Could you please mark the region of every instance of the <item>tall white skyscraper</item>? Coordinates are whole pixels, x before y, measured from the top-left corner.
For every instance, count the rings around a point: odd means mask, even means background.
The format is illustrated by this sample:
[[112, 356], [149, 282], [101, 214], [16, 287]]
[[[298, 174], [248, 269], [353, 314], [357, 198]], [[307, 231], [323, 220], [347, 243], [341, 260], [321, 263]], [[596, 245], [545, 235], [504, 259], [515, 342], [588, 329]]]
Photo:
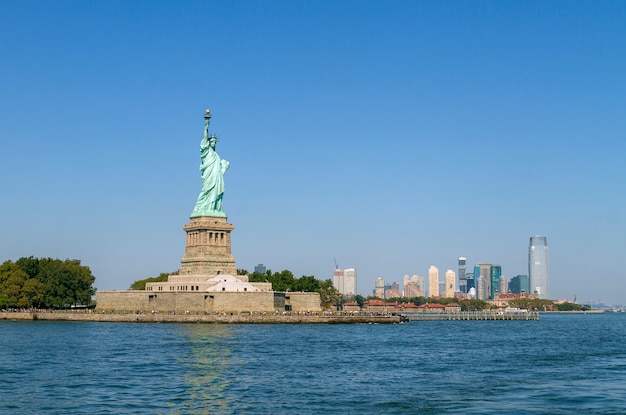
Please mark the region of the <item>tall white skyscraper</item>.
[[530, 286], [531, 292], [537, 292], [539, 299], [550, 299], [549, 294], [549, 279], [548, 256], [548, 246], [546, 237], [535, 236], [530, 238], [529, 251], [529, 257], [528, 262]]
[[344, 269], [344, 291], [342, 294], [349, 297], [353, 296], [357, 294], [357, 272], [355, 268]]
[[455, 272], [451, 270], [447, 270], [445, 276], [445, 294], [444, 294], [446, 298], [453, 298], [455, 294], [456, 288], [456, 276]]
[[434, 266], [430, 266], [428, 271], [429, 285], [429, 290], [428, 297], [439, 297], [439, 273], [438, 269]]
[[333, 280], [333, 284], [336, 289], [341, 293], [343, 293], [344, 289], [344, 272], [343, 270], [336, 267], [334, 271]]

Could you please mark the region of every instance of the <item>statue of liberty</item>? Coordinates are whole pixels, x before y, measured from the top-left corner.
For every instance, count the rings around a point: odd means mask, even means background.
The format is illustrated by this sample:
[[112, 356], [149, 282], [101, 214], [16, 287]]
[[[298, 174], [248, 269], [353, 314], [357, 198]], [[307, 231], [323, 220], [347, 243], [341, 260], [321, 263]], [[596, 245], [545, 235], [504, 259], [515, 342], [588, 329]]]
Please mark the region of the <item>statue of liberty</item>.
[[201, 163], [200, 167], [202, 178], [202, 188], [198, 197], [197, 202], [193, 211], [190, 217], [209, 216], [216, 216], [225, 217], [226, 215], [222, 209], [222, 201], [225, 188], [223, 175], [229, 167], [229, 162], [221, 159], [215, 149], [217, 138], [215, 135], [209, 135], [209, 126], [211, 115], [208, 108], [204, 116], [205, 120], [205, 124], [204, 137], [200, 144], [201, 156]]

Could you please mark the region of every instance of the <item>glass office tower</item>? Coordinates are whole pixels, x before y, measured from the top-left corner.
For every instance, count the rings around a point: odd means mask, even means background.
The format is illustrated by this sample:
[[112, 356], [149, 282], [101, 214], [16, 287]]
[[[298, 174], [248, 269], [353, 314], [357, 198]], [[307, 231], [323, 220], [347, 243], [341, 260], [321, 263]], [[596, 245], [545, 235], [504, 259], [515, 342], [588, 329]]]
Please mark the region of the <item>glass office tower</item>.
[[467, 293], [467, 288], [466, 265], [466, 258], [464, 257], [459, 257], [458, 260], [458, 271], [459, 287], [459, 291], [462, 293]]
[[530, 287], [528, 275], [518, 275], [511, 279], [509, 286], [511, 293], [516, 294], [524, 293], [527, 294], [530, 292]]
[[549, 283], [548, 260], [548, 246], [546, 237], [535, 236], [530, 238], [529, 251], [529, 258], [528, 262], [530, 286], [531, 293], [537, 292], [539, 299], [550, 299], [549, 294]]
[[492, 265], [490, 268], [490, 274], [489, 295], [489, 299], [494, 299], [497, 292], [500, 293], [501, 265]]

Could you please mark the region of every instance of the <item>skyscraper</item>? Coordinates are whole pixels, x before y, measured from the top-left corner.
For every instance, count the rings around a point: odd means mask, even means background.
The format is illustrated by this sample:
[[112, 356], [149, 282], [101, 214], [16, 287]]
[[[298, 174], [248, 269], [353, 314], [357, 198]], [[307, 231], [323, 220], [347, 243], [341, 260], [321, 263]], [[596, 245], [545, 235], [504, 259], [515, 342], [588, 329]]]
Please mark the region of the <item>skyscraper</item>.
[[507, 282], [505, 277], [503, 276], [501, 276], [499, 282], [499, 293], [504, 294], [508, 293], [507, 288]]
[[458, 271], [459, 287], [459, 291], [462, 293], [467, 293], [467, 289], [466, 264], [466, 258], [464, 257], [459, 257], [458, 260]]
[[530, 238], [529, 251], [529, 257], [528, 261], [530, 285], [531, 292], [537, 292], [539, 299], [549, 299], [549, 282], [548, 259], [548, 246], [546, 237], [535, 236]]
[[343, 293], [344, 289], [344, 272], [343, 270], [336, 267], [334, 270], [333, 280], [333, 284], [336, 289], [341, 293]]
[[491, 265], [489, 273], [490, 273], [489, 280], [489, 299], [495, 299], [495, 293], [497, 292], [501, 293], [500, 289], [501, 267], [500, 265]]
[[509, 285], [511, 293], [517, 294], [524, 293], [530, 293], [530, 288], [528, 275], [517, 275], [516, 277], [512, 278]]
[[[490, 298], [491, 292], [491, 270], [492, 264], [486, 263], [477, 263], [474, 267], [474, 278], [476, 286], [478, 299], [486, 300]], [[481, 276], [483, 282], [479, 283]]]
[[375, 296], [379, 298], [384, 299], [385, 291], [385, 283], [383, 278], [379, 277], [376, 279], [374, 293], [374, 297]]
[[348, 297], [351, 297], [357, 294], [357, 272], [355, 268], [344, 269], [344, 292], [341, 293]]
[[434, 266], [430, 266], [428, 271], [429, 285], [429, 290], [428, 297], [439, 297], [439, 273], [438, 269]]
[[466, 289], [466, 293], [470, 293], [470, 289], [474, 288], [474, 295], [475, 293], [476, 285], [475, 283], [474, 274], [473, 272], [471, 273], [467, 273], [466, 276], [466, 280], [467, 284]]
[[445, 294], [444, 294], [446, 298], [454, 298], [456, 289], [455, 283], [456, 281], [456, 276], [455, 272], [451, 270], [447, 270], [445, 276]]
[[405, 275], [403, 280], [404, 284], [404, 294], [403, 292], [404, 297], [418, 297], [424, 295], [423, 288], [423, 277], [419, 277], [418, 275], [414, 275], [410, 277], [409, 275]]
[[357, 286], [357, 274], [355, 268], [343, 269], [335, 268], [333, 278], [333, 284], [338, 291], [345, 296], [351, 297], [357, 294], [356, 290]]
[[402, 297], [402, 293], [400, 291], [400, 286], [397, 282], [393, 282], [388, 286], [390, 287], [385, 289], [385, 299], [397, 298], [401, 298]]

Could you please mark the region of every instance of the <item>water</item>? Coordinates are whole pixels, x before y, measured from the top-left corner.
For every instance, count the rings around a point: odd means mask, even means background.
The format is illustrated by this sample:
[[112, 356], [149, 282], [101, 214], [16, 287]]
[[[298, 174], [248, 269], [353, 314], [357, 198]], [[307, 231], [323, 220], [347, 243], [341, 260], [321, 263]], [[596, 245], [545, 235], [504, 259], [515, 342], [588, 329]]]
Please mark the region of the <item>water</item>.
[[22, 322], [0, 321], [0, 414], [323, 414], [327, 413], [368, 414], [626, 414], [626, 313], [595, 315], [542, 315], [539, 321], [426, 321], [397, 325], [239, 325], [98, 323], [76, 322]]

